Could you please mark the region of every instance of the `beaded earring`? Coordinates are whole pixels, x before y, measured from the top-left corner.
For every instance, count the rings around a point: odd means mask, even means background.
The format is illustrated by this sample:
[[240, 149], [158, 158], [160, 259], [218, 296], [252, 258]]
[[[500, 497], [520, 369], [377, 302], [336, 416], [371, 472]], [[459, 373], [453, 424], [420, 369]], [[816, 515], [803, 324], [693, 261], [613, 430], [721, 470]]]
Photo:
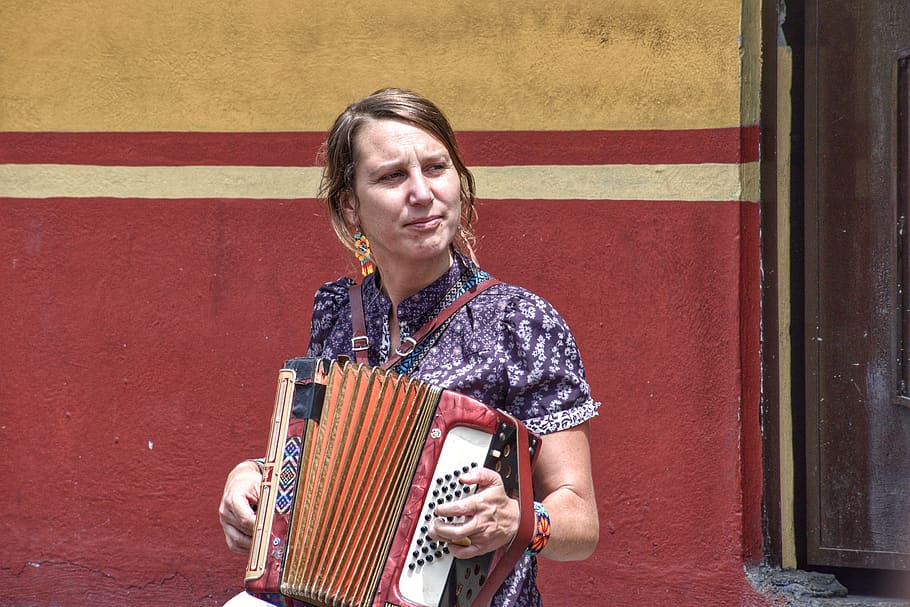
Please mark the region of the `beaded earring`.
[[365, 277], [374, 272], [375, 268], [371, 258], [371, 254], [369, 242], [365, 234], [358, 230], [354, 235], [355, 243], [355, 255], [361, 265], [362, 275]]

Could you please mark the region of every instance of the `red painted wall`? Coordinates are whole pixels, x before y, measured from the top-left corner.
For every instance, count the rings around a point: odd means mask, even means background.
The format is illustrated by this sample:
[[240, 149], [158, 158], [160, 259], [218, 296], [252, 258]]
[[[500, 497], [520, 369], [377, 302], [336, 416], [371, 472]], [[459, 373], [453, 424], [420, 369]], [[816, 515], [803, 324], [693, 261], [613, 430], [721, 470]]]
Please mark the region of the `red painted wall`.
[[[238, 460], [259, 454], [265, 443], [276, 372], [285, 358], [305, 352], [312, 295], [320, 284], [352, 269], [316, 201], [57, 199], [0, 199], [0, 309], [2, 344], [0, 351], [0, 477], [5, 485], [0, 550], [0, 605], [219, 605], [239, 589], [245, 559], [226, 551], [215, 512], [226, 473]], [[595, 396], [605, 404], [593, 426], [593, 458], [601, 520], [601, 544], [585, 563], [541, 563], [541, 581], [548, 605], [766, 605], [745, 582], [743, 563], [760, 557], [760, 438], [758, 422], [758, 206], [747, 202], [550, 201], [483, 200], [479, 204], [479, 258], [491, 273], [539, 292], [561, 310], [577, 336]], [[758, 154], [712, 132], [721, 143], [706, 148], [733, 162]], [[200, 159], [174, 159], [181, 147], [165, 145], [154, 162], [193, 163]], [[59, 154], [59, 145], [36, 146], [27, 160]], [[651, 146], [684, 158], [679, 146]], [[498, 154], [473, 150], [468, 162]], [[131, 157], [129, 144], [108, 161]]]

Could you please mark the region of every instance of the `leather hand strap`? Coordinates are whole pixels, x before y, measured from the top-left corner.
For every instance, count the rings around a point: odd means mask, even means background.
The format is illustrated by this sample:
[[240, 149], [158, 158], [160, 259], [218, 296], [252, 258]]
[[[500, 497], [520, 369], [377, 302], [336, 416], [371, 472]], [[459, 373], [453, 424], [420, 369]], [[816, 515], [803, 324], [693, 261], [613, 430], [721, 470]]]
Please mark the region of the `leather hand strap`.
[[519, 481], [518, 485], [519, 491], [518, 499], [520, 510], [519, 527], [511, 543], [489, 573], [486, 581], [477, 595], [473, 605], [487, 607], [490, 603], [494, 595], [514, 568], [514, 564], [520, 560], [534, 535], [536, 518], [535, 519], [532, 473], [532, 459], [527, 431], [520, 427], [520, 423], [513, 418], [513, 422], [516, 426], [516, 446]]

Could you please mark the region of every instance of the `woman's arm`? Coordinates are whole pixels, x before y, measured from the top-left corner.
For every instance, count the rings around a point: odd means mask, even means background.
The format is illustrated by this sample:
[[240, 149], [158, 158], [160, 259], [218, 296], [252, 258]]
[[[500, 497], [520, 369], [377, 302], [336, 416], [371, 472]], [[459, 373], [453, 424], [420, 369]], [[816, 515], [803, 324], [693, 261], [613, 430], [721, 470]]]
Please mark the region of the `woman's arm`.
[[548, 511], [551, 522], [551, 537], [540, 555], [555, 560], [581, 560], [587, 558], [595, 549], [599, 536], [599, 521], [592, 479], [589, 440], [589, 423], [586, 423], [544, 436], [539, 456], [534, 471], [535, 494]]

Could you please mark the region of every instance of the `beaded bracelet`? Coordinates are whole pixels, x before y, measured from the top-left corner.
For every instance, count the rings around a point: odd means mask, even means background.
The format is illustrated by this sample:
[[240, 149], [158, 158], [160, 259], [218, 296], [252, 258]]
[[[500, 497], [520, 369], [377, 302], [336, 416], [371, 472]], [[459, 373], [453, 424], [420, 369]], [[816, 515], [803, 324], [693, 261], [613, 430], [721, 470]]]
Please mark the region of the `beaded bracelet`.
[[536, 522], [535, 529], [535, 533], [530, 543], [525, 552], [530, 555], [535, 555], [541, 552], [548, 542], [550, 535], [550, 517], [548, 512], [542, 503], [535, 501], [534, 506]]

